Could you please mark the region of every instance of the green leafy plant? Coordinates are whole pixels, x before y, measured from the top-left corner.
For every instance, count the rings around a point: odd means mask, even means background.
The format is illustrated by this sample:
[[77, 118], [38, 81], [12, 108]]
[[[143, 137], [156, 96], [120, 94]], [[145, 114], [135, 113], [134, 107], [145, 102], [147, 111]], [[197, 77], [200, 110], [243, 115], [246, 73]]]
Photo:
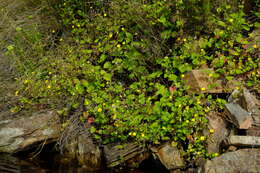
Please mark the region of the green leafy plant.
[[[246, 22], [241, 8], [234, 12], [229, 5], [224, 6], [212, 4], [208, 1], [201, 7], [202, 1], [192, 1], [188, 4], [180, 0], [168, 1], [162, 1], [156, 0], [151, 2], [114, 0], [110, 2], [88, 1], [90, 2], [71, 0], [65, 0], [56, 6], [60, 21], [68, 33], [67, 37], [60, 37], [55, 45], [55, 49], [46, 50], [37, 61], [30, 59], [32, 66], [30, 73], [21, 77], [22, 86], [18, 96], [24, 109], [33, 106], [55, 108], [67, 124], [68, 116], [73, 116], [73, 112], [83, 111], [78, 118], [84, 123], [90, 124], [90, 131], [97, 141], [105, 144], [113, 142], [132, 140], [147, 144], [159, 144], [166, 141], [173, 141], [185, 149], [187, 158], [192, 159], [203, 156], [210, 157], [207, 153], [205, 147], [205, 141], [207, 137], [203, 135], [203, 129], [207, 128], [207, 121], [206, 116], [209, 111], [223, 108], [223, 99], [214, 99], [209, 95], [198, 94], [188, 95], [183, 79], [185, 73], [205, 65], [215, 70], [210, 76], [214, 78], [224, 78], [228, 80], [239, 77], [243, 78], [246, 84], [254, 90], [260, 92], [257, 83], [259, 63], [256, 55], [257, 47], [247, 48], [248, 43], [244, 36], [255, 26]], [[33, 44], [33, 49], [40, 53], [45, 46], [37, 44], [43, 37], [34, 33], [35, 41], [30, 39], [28, 45]], [[17, 44], [6, 48], [17, 55], [24, 52], [19, 50], [21, 45]], [[189, 21], [195, 26], [195, 30], [190, 28]], [[211, 106], [202, 101], [207, 99]], [[205, 20], [205, 25], [200, 23]], [[208, 31], [204, 32], [206, 27]]]

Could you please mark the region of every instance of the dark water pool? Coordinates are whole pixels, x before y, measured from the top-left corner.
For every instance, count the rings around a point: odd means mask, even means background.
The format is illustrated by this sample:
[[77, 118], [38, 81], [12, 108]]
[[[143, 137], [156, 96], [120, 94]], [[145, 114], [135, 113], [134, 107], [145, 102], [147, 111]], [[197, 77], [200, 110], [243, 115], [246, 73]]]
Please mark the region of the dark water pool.
[[89, 171], [77, 165], [77, 163], [69, 162], [67, 162], [61, 159], [60, 156], [50, 154], [46, 159], [46, 156], [35, 157], [33, 158], [27, 155], [28, 156], [13, 156], [6, 154], [0, 154], [0, 173], [165, 173], [168, 171], [161, 169], [157, 169], [153, 163], [149, 161], [146, 162], [148, 163], [142, 163], [140, 168], [138, 169], [122, 168], [112, 169], [114, 170], [105, 169], [97, 172]]
[[70, 161], [58, 153], [55, 149], [55, 145], [46, 145], [40, 152], [35, 149], [14, 155], [2, 154], [0, 152], [0, 173], [168, 173], [168, 171], [161, 164], [161, 163], [155, 160], [151, 157], [141, 163], [138, 169], [123, 168], [109, 169], [104, 169], [100, 171], [96, 172], [86, 170], [85, 168], [80, 166], [75, 162]]

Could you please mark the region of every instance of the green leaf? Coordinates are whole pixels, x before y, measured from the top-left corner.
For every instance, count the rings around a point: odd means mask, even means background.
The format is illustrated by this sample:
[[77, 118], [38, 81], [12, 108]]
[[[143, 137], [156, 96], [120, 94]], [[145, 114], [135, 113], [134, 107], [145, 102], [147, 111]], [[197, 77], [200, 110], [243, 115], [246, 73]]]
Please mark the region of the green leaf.
[[111, 68], [112, 66], [110, 62], [106, 62], [104, 65], [104, 68], [107, 69]]
[[166, 30], [162, 32], [161, 33], [161, 38], [164, 39], [169, 39], [171, 36], [171, 32], [172, 34], [171, 30]]
[[75, 85], [77, 86], [75, 87], [76, 91], [80, 94], [83, 94], [84, 90], [84, 87], [79, 83]]

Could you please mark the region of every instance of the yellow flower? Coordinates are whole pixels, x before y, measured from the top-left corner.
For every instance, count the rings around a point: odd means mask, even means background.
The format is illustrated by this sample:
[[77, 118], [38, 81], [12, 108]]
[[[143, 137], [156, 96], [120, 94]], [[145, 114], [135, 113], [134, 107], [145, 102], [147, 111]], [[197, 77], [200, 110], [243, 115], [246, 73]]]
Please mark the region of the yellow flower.
[[111, 32], [109, 35], [109, 38], [112, 38], [113, 34]]
[[182, 40], [185, 42], [188, 40], [185, 38]]
[[200, 139], [202, 141], [204, 141], [206, 139], [205, 136], [201, 136]]
[[255, 44], [252, 46], [255, 48], [257, 48], [257, 45]]
[[141, 136], [144, 137], [145, 136], [142, 132]]
[[72, 25], [72, 29], [73, 28], [76, 26]]
[[48, 85], [47, 88], [50, 89], [51, 87], [51, 85]]
[[216, 131], [214, 129], [210, 129], [209, 131], [210, 133], [214, 133]]
[[105, 13], [104, 16], [105, 17], [108, 15]]
[[186, 76], [183, 74], [182, 73], [181, 78], [184, 78]]
[[129, 132], [129, 135], [132, 136], [132, 132]]
[[210, 110], [210, 108], [208, 108], [204, 110], [206, 111], [204, 112], [209, 112]]
[[98, 112], [102, 112], [102, 108], [98, 108], [97, 112], [98, 110]]
[[198, 114], [194, 114], [194, 117], [198, 117]]
[[186, 123], [189, 123], [189, 120], [186, 120]]
[[197, 100], [197, 104], [201, 104], [200, 100]]
[[214, 75], [211, 73], [207, 76], [212, 77]]
[[136, 132], [134, 132], [133, 131], [132, 136], [136, 136]]
[[55, 30], [52, 30], [52, 33], [55, 33]]
[[126, 29], [124, 27], [120, 29], [123, 31]]
[[236, 87], [236, 90], [239, 90], [240, 88], [241, 87]]
[[219, 153], [214, 153], [214, 157], [218, 157], [219, 155]]
[[117, 116], [115, 115], [114, 114], [112, 118], [115, 119], [116, 119]]
[[201, 88], [202, 91], [205, 91], [207, 89], [205, 88]]
[[193, 122], [195, 122], [195, 119], [193, 118], [190, 120]]
[[19, 91], [18, 90], [15, 92], [15, 96], [18, 96], [19, 95]]
[[231, 22], [235, 21], [233, 19], [229, 19], [229, 22], [233, 23]]
[[119, 48], [122, 46], [119, 44], [116, 46]]
[[24, 83], [25, 84], [29, 83], [29, 80], [25, 80]]

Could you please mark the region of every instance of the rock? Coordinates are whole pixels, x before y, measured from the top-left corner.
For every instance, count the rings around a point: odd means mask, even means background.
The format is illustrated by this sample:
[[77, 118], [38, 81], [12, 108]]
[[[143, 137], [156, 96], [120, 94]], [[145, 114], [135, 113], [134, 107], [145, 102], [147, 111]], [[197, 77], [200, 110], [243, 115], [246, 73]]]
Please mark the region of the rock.
[[208, 115], [209, 125], [208, 124], [209, 128], [214, 130], [214, 132], [207, 140], [207, 149], [209, 153], [218, 153], [221, 151], [220, 147], [221, 143], [229, 134], [229, 130], [227, 129], [228, 125], [226, 121], [222, 118], [219, 116], [218, 116], [216, 112], [212, 112]]
[[230, 146], [229, 146], [227, 150], [230, 151], [236, 151], [237, 149], [238, 148], [232, 145]]
[[246, 130], [246, 135], [251, 136], [256, 136], [260, 137], [260, 128], [258, 127], [253, 127]]
[[151, 155], [149, 152], [145, 152], [141, 153], [130, 159], [126, 161], [126, 164], [128, 168], [136, 168], [140, 166], [140, 162], [141, 163], [145, 160], [149, 158]]
[[92, 171], [100, 170], [101, 168], [102, 157], [102, 153], [98, 146], [94, 144], [94, 143], [91, 138], [87, 133], [81, 133], [74, 137], [76, 138], [71, 139], [69, 143], [65, 146], [66, 150], [65, 156], [69, 158], [70, 159], [76, 159], [79, 163], [79, 164], [83, 166], [85, 170]]
[[170, 171], [170, 173], [181, 173], [183, 172], [179, 169], [174, 170]]
[[252, 118], [251, 114], [242, 108], [241, 109], [240, 105], [233, 103], [229, 103], [225, 104], [227, 118], [235, 125], [240, 129], [247, 129], [251, 127], [252, 127], [253, 122], [253, 118]]
[[260, 110], [258, 109], [253, 109], [251, 113], [252, 113], [252, 116], [254, 121], [254, 125], [260, 127]]
[[260, 137], [252, 136], [243, 136], [231, 135], [226, 141], [225, 139], [225, 143], [226, 145], [241, 146], [256, 147], [260, 147]]
[[51, 111], [47, 112], [42, 112], [36, 113], [29, 117], [25, 117], [17, 119], [9, 120], [5, 120], [0, 122], [0, 152], [10, 153], [14, 153], [28, 149], [42, 142], [45, 144], [56, 141], [60, 134], [60, 128], [59, 117], [54, 112]]
[[238, 90], [234, 90], [230, 97], [229, 96], [229, 100], [228, 98], [229, 103], [234, 103], [238, 104], [244, 109], [250, 113], [251, 113], [255, 126], [260, 126], [260, 112], [259, 108], [260, 104], [260, 101], [256, 99], [256, 97], [249, 92], [246, 88], [242, 88], [244, 89], [240, 91]]
[[[106, 161], [107, 166], [109, 167], [113, 167], [118, 165], [124, 162], [128, 162], [130, 164], [128, 165], [133, 165], [134, 161], [137, 165], [139, 163], [148, 157], [149, 157], [145, 151], [145, 149], [141, 146], [137, 144], [133, 143], [127, 143], [123, 144], [112, 144], [104, 146], [104, 154]], [[141, 160], [136, 160], [139, 158]]]
[[181, 156], [179, 149], [176, 147], [174, 147], [167, 143], [167, 144], [164, 145], [158, 148], [152, 148], [152, 150], [156, 156], [167, 169], [170, 170], [185, 168], [185, 163], [182, 157]]
[[98, 146], [94, 144], [91, 138], [85, 134], [82, 134], [78, 136], [78, 149], [77, 158], [80, 164], [85, 166], [84, 167], [90, 168], [87, 170], [97, 170], [101, 168], [101, 152]]
[[231, 103], [236, 103], [240, 105], [241, 107], [240, 98], [241, 92], [239, 90], [235, 89], [228, 98], [228, 102]]
[[207, 161], [203, 167], [199, 171], [199, 173], [250, 173], [259, 173], [260, 171], [260, 149], [242, 149], [234, 152], [230, 152], [222, 154], [220, 157], [217, 157], [212, 160], [207, 160]]
[[200, 70], [191, 70], [193, 71], [186, 73], [184, 79], [185, 85], [189, 86], [190, 87], [188, 91], [192, 93], [196, 92], [197, 93], [222, 93], [223, 91], [222, 85], [220, 80], [217, 80], [209, 76], [214, 72], [212, 69], [202, 69]]
[[255, 109], [257, 109], [260, 105], [259, 99], [258, 101], [255, 97], [256, 96], [254, 96], [245, 88], [243, 88], [242, 96], [240, 97], [241, 107], [250, 112], [251, 112]]

